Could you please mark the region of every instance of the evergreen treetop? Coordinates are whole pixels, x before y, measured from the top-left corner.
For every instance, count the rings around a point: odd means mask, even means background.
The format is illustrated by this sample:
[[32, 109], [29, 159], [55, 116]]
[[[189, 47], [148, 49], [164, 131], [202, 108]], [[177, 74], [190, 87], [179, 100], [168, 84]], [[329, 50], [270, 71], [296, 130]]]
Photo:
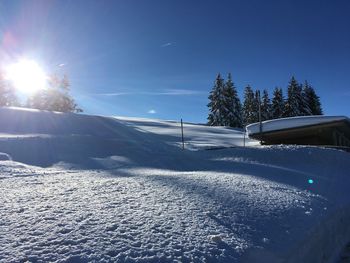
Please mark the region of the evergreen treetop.
[[276, 87], [274, 90], [273, 95], [271, 110], [271, 118], [273, 119], [282, 118], [285, 111], [285, 107], [284, 109], [285, 104], [283, 94], [283, 92], [281, 88]]
[[244, 94], [243, 113], [244, 126], [245, 125], [247, 125], [251, 123], [255, 122], [256, 118], [256, 110], [254, 93], [250, 85], [249, 85], [245, 87]]
[[6, 81], [4, 76], [0, 71], [0, 107], [19, 106], [19, 102], [14, 88], [8, 81]]
[[225, 107], [227, 111], [227, 115], [225, 117], [225, 125], [231, 127], [242, 127], [242, 106], [238, 95], [237, 90], [233, 83], [232, 78], [230, 73], [229, 72], [227, 80], [225, 84]]
[[304, 115], [304, 105], [302, 95], [302, 89], [301, 87], [297, 81], [293, 76], [290, 81], [287, 90], [288, 95], [287, 100], [285, 106], [285, 110], [284, 117], [289, 117], [300, 116]]
[[83, 112], [77, 105], [74, 100], [69, 94], [70, 88], [69, 90], [70, 84], [68, 78], [65, 74], [61, 79], [55, 75], [50, 77], [48, 88], [41, 90], [37, 92], [32, 96], [28, 98], [27, 103], [27, 107], [43, 110], [63, 112]]
[[309, 115], [322, 115], [323, 113], [319, 96], [316, 93], [312, 86], [311, 86], [306, 80], [303, 86], [303, 95], [307, 104], [309, 112], [308, 116]]
[[263, 91], [263, 94], [261, 102], [261, 113], [262, 121], [268, 120], [271, 119], [272, 115], [271, 110], [271, 102], [269, 97], [268, 92], [265, 88]]
[[208, 124], [208, 125], [213, 126], [218, 126], [225, 125], [224, 120], [224, 118], [226, 111], [224, 103], [224, 79], [222, 78], [220, 72], [217, 76], [212, 89], [208, 98], [209, 98], [209, 102], [207, 106], [209, 107]]

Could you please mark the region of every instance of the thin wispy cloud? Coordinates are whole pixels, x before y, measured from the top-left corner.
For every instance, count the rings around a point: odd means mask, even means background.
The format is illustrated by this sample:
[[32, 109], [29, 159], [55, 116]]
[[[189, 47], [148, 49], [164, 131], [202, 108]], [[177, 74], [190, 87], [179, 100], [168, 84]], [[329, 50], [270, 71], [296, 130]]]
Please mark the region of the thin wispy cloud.
[[174, 44], [171, 42], [167, 42], [169, 43], [165, 43], [160, 46], [164, 48], [165, 47], [173, 46], [172, 45]]
[[153, 109], [152, 109], [147, 112], [150, 114], [156, 114], [156, 111]]
[[113, 92], [111, 93], [97, 93], [93, 95], [104, 96], [117, 96], [128, 95], [132, 95], [136, 93], [126, 92]]
[[194, 90], [180, 89], [168, 89], [158, 92], [153, 92], [153, 95], [167, 95], [172, 96], [189, 95], [194, 95], [202, 93], [199, 91]]
[[57, 65], [59, 66], [57, 67], [63, 67], [67, 64], [62, 63]]
[[204, 92], [199, 91], [195, 90], [181, 89], [165, 89], [163, 90], [150, 92], [146, 91], [134, 92], [122, 92], [102, 93], [96, 94], [94, 95], [107, 96], [116, 96], [135, 95], [156, 96], [189, 96], [193, 95], [204, 94]]

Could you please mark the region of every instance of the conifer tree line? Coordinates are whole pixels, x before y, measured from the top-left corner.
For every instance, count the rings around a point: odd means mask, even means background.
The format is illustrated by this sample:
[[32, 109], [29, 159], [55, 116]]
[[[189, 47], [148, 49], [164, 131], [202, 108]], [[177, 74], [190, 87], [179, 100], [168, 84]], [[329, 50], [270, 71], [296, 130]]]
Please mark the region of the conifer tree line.
[[276, 87], [273, 92], [271, 100], [267, 91], [265, 88], [262, 92], [258, 89], [254, 91], [250, 85], [245, 87], [244, 92], [243, 105], [238, 95], [237, 89], [233, 83], [231, 74], [228, 74], [227, 80], [223, 79], [219, 73], [214, 82], [214, 86], [210, 92], [208, 105], [209, 110], [208, 121], [208, 125], [213, 126], [217, 126], [242, 127], [249, 124], [254, 123], [259, 121], [259, 105], [262, 121], [279, 118], [301, 116], [316, 115], [323, 115], [320, 99], [311, 85], [306, 81], [301, 85], [296, 79], [292, 77], [287, 87], [287, 96], [285, 99], [282, 88]]
[[70, 89], [70, 85], [67, 75], [60, 78], [57, 76], [50, 76], [48, 83], [48, 88], [40, 90], [36, 92], [32, 95], [28, 97], [26, 103], [20, 103], [20, 102], [17, 96], [16, 91], [12, 84], [6, 79], [4, 75], [0, 73], [0, 107], [9, 107], [13, 106], [18, 107], [24, 107], [42, 110], [54, 111], [63, 112], [82, 112], [82, 109], [79, 108], [69, 93]]

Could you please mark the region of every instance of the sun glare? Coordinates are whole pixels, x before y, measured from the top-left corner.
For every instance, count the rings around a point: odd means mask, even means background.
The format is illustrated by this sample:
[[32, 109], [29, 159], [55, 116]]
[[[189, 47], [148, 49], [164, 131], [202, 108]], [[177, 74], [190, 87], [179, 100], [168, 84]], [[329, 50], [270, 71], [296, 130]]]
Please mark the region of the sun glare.
[[6, 78], [13, 83], [14, 87], [19, 91], [25, 93], [32, 93], [38, 90], [45, 88], [46, 83], [47, 81], [47, 77], [45, 73], [39, 65], [35, 61], [31, 60], [21, 60], [17, 62], [10, 65], [6, 69]]

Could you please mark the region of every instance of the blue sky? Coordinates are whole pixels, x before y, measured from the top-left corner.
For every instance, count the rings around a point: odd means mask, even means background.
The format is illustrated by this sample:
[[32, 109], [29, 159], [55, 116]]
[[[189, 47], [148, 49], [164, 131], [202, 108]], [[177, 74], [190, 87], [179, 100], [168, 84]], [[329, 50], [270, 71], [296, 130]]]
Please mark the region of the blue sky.
[[152, 1], [120, 0], [100, 1], [25, 1], [1, 0], [0, 5], [0, 57], [2, 62], [21, 56], [36, 60], [48, 72], [67, 73], [71, 81], [72, 93], [85, 112], [93, 114], [150, 117], [166, 119], [176, 119], [183, 118], [187, 121], [206, 122], [208, 97], [217, 73], [221, 72], [225, 76], [230, 71], [241, 96], [245, 86], [249, 84], [255, 89], [267, 89], [271, 91], [277, 86], [285, 89], [292, 74], [300, 81], [308, 80], [320, 95], [325, 113], [331, 115], [350, 115], [348, 103], [350, 99], [350, 1], [289, 1], [285, 0], [267, 1], [174, 1], [166, 0]]

